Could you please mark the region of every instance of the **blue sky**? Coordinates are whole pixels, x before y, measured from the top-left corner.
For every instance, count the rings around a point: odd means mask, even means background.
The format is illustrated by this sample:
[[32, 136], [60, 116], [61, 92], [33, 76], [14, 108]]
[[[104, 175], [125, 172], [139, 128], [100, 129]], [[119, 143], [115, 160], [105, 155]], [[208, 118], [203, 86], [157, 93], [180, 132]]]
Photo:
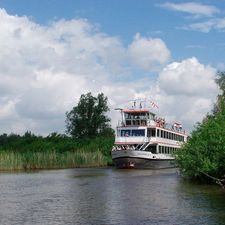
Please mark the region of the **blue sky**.
[[[157, 102], [160, 107], [159, 114], [167, 116], [171, 123], [175, 120], [182, 121], [190, 131], [194, 124], [202, 119], [206, 113], [210, 111], [218, 91], [213, 81], [216, 76], [216, 71], [225, 69], [224, 53], [225, 49], [225, 0], [216, 1], [208, 0], [203, 1], [123, 0], [50, 0], [46, 1], [34, 0], [0, 0], [0, 40], [0, 57], [2, 61], [0, 65], [0, 124], [3, 132], [15, 132], [20, 133], [30, 130], [37, 133], [44, 134], [55, 131], [64, 132], [65, 111], [69, 110], [78, 101], [80, 94], [90, 91], [94, 93], [104, 92], [108, 97], [111, 109], [127, 100], [138, 97], [149, 98]], [[118, 118], [112, 110], [110, 114], [113, 125]], [[57, 91], [59, 96], [53, 96]]]
[[[192, 14], [169, 10], [161, 6], [169, 1], [155, 0], [143, 0], [139, 1], [135, 0], [74, 0], [50, 0], [46, 1], [32, 0], [0, 0], [0, 7], [6, 9], [9, 14], [21, 16], [26, 15], [39, 24], [47, 24], [55, 20], [65, 19], [68, 20], [75, 18], [86, 18], [92, 23], [97, 24], [100, 30], [106, 34], [119, 37], [126, 46], [131, 42], [134, 35], [138, 32], [145, 36], [158, 37], [162, 38], [167, 44], [172, 51], [172, 55], [173, 59], [181, 59], [186, 57], [197, 56], [202, 63], [210, 64], [216, 67], [220, 64], [224, 62], [224, 52], [225, 48], [224, 41], [224, 33], [223, 29], [209, 32], [201, 32], [194, 30], [186, 30], [181, 28], [197, 21], [206, 21], [211, 17], [205, 18], [193, 19]], [[205, 0], [207, 1], [191, 1], [197, 3], [216, 7], [221, 11], [214, 16], [222, 19], [225, 12], [225, 0], [215, 1]], [[176, 3], [181, 3], [181, 1], [170, 1]], [[188, 1], [182, 1], [187, 3]]]

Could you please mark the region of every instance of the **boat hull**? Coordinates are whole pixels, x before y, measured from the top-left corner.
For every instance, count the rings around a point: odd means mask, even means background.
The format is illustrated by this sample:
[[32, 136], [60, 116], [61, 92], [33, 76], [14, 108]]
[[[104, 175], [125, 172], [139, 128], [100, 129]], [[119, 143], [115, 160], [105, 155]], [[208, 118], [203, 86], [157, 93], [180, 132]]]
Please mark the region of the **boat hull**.
[[123, 158], [119, 158], [113, 159], [114, 164], [116, 168], [121, 169], [160, 169], [173, 168], [175, 167], [174, 160], [172, 159], [146, 159], [142, 158], [126, 157], [121, 157]]

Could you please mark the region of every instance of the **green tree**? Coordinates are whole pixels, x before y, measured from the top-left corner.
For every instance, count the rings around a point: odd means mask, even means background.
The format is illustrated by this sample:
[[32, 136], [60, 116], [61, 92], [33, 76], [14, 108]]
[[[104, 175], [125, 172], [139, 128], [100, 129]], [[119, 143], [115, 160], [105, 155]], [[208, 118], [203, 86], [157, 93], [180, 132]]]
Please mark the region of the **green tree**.
[[222, 110], [223, 105], [225, 100], [225, 72], [218, 72], [218, 78], [217, 76], [216, 82], [218, 85], [221, 91], [221, 92], [217, 97], [217, 101], [214, 106], [213, 110], [213, 114], [215, 114]]
[[66, 132], [75, 138], [87, 138], [94, 137], [99, 134], [103, 133], [107, 130], [108, 130], [110, 126], [109, 124], [110, 120], [105, 114], [109, 111], [109, 107], [107, 105], [107, 97], [105, 97], [103, 93], [98, 94], [97, 98], [93, 96], [90, 92], [86, 94], [82, 94], [79, 101], [77, 106], [73, 107], [71, 111], [66, 113]]
[[193, 179], [208, 180], [209, 177], [214, 179], [218, 181], [224, 179], [225, 173], [225, 108], [225, 72], [219, 72], [216, 81], [219, 86], [221, 90], [221, 94], [218, 95], [216, 104], [214, 106], [213, 112], [205, 117], [202, 122], [197, 124], [197, 125], [193, 131], [189, 140], [178, 153], [176, 157], [176, 161], [178, 165], [181, 169], [182, 173], [189, 178]]
[[225, 94], [225, 72], [218, 72], [218, 79], [217, 77], [216, 82], [219, 86], [222, 92], [223, 97]]

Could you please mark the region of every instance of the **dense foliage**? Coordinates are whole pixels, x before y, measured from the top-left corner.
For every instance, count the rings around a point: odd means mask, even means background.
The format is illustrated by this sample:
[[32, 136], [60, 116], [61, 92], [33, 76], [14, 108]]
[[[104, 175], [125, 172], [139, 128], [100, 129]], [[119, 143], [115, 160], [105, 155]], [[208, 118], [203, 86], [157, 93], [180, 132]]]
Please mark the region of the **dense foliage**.
[[30, 132], [26, 132], [24, 135], [10, 134], [4, 134], [0, 135], [0, 170], [28, 169], [53, 168], [64, 168], [86, 166], [102, 166], [112, 164], [111, 155], [111, 151], [114, 140], [114, 133], [109, 124], [109, 118], [105, 115], [109, 109], [107, 105], [107, 98], [102, 93], [95, 97], [94, 97], [89, 93], [85, 95], [81, 95], [79, 103], [71, 111], [66, 113], [66, 124], [67, 132], [70, 136], [64, 134], [52, 133], [46, 137], [38, 136], [35, 135]]
[[4, 134], [0, 135], [0, 170], [11, 169], [18, 169], [49, 168], [63, 168], [85, 166], [101, 166], [111, 164], [111, 149], [113, 144], [114, 138], [112, 134], [97, 135], [93, 138], [79, 139], [75, 139], [62, 134], [53, 133], [45, 137], [35, 135], [30, 132], [26, 132], [24, 135], [10, 134], [11, 135]]
[[193, 131], [189, 140], [178, 153], [176, 160], [178, 165], [181, 169], [182, 173], [187, 177], [193, 179], [203, 180], [205, 181], [212, 178], [212, 180], [220, 179], [224, 179], [225, 173], [225, 72], [220, 72], [222, 73], [218, 73], [219, 77], [216, 81], [221, 89], [221, 93], [218, 97], [212, 113], [207, 115], [202, 122], [197, 124], [195, 130]]
[[99, 134], [112, 131], [111, 130], [109, 125], [110, 119], [105, 114], [109, 111], [109, 107], [107, 105], [107, 97], [105, 97], [103, 93], [98, 94], [97, 98], [93, 96], [90, 92], [85, 95], [81, 95], [80, 99], [78, 103], [71, 111], [66, 113], [66, 117], [67, 117], [66, 121], [67, 133], [71, 135], [72, 137], [77, 138], [87, 138], [94, 137]]

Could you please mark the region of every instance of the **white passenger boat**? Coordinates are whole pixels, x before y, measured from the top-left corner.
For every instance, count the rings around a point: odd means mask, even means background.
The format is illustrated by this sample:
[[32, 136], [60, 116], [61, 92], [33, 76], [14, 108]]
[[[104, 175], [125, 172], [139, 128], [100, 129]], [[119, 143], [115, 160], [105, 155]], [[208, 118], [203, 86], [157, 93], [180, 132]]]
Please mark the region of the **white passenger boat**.
[[142, 108], [141, 103], [137, 109], [135, 101], [131, 108], [119, 109], [121, 113], [122, 119], [116, 128], [115, 141], [112, 151], [112, 158], [114, 163], [117, 168], [149, 168], [153, 169], [174, 167], [174, 155], [180, 148], [183, 143], [187, 141], [187, 134], [182, 128], [181, 124], [175, 122], [171, 125], [166, 123], [165, 119], [156, 117], [156, 115], [147, 108]]

